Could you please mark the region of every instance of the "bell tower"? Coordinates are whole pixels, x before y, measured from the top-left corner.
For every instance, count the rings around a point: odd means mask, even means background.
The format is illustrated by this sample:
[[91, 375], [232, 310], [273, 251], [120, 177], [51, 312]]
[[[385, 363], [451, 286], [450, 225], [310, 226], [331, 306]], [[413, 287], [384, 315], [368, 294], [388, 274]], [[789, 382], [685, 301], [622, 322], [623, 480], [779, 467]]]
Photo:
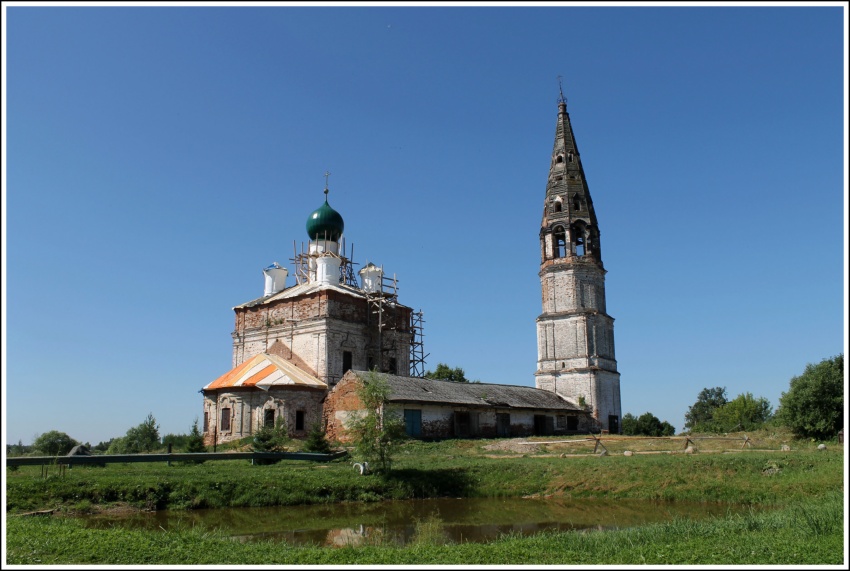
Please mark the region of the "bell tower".
[[567, 110], [567, 103], [562, 92], [558, 101], [558, 114], [540, 230], [541, 263], [539, 275], [541, 280], [543, 313], [537, 318], [538, 364], [535, 375], [537, 388], [554, 392], [589, 411], [598, 424], [596, 428], [619, 434], [621, 417], [620, 380], [614, 353], [613, 318], [606, 313], [604, 278], [606, 273], [602, 260], [599, 227]]

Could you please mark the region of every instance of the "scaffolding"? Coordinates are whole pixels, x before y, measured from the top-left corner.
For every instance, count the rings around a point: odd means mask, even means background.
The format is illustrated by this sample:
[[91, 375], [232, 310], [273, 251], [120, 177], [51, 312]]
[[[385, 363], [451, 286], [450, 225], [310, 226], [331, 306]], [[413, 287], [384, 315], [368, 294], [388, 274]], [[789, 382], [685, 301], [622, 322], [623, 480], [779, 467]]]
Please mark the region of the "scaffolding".
[[[385, 276], [381, 265], [379, 286], [372, 291], [362, 289], [353, 266], [360, 265], [353, 262], [353, 243], [351, 246], [349, 256], [345, 256], [346, 243], [343, 239], [339, 245], [340, 254], [309, 247], [314, 241], [308, 242], [306, 251], [303, 241], [299, 252], [297, 242], [293, 242], [294, 257], [289, 259], [295, 267], [294, 276], [298, 285], [309, 283], [311, 279], [311, 272], [315, 272], [317, 258], [324, 256], [332, 256], [340, 259], [340, 283], [359, 289], [365, 294], [367, 305], [367, 324], [375, 324], [377, 331], [378, 363], [369, 363], [369, 368], [375, 368], [380, 371], [398, 374], [396, 358], [398, 347], [398, 336], [384, 336], [385, 331], [401, 331], [410, 334], [409, 349], [409, 375], [417, 377], [425, 377], [425, 360], [429, 354], [424, 354], [424, 320], [422, 311], [412, 312], [407, 322], [401, 324], [398, 309], [398, 280], [394, 273], [392, 278]], [[316, 240], [317, 244], [324, 241]]]
[[410, 318], [410, 330], [411, 334], [410, 349], [410, 361], [409, 376], [423, 378], [425, 374], [425, 360], [429, 354], [424, 354], [424, 321], [422, 309], [417, 312], [412, 312]]
[[[345, 256], [346, 243], [344, 237], [339, 244], [339, 250], [343, 254], [338, 254], [327, 251], [318, 251], [311, 252], [310, 245], [313, 241], [308, 242], [306, 252], [304, 242], [301, 242], [299, 253], [297, 242], [293, 240], [294, 257], [290, 259], [295, 269], [294, 273], [297, 285], [309, 283], [310, 279], [311, 266], [315, 269], [315, 259], [320, 257], [329, 255], [340, 259], [340, 283], [356, 288], [360, 287], [353, 267], [360, 264], [353, 263], [353, 256], [354, 244], [351, 244], [349, 256]], [[316, 243], [327, 242], [331, 240], [316, 240]]]
[[398, 290], [398, 281], [394, 273], [392, 279], [385, 276], [381, 267], [379, 287], [372, 291], [365, 291], [369, 314], [376, 316], [378, 356], [378, 362], [372, 365], [380, 372], [389, 372], [396, 373], [390, 363], [385, 362], [385, 353], [395, 353], [396, 347], [396, 339], [391, 339], [389, 346], [385, 346], [384, 330], [397, 330], [396, 313]]

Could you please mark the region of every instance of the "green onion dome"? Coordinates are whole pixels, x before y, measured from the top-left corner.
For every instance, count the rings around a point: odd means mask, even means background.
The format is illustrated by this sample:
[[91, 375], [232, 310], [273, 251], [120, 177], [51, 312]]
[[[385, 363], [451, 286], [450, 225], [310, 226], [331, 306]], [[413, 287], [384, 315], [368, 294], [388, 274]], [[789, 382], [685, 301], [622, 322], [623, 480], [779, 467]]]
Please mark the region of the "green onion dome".
[[325, 240], [338, 241], [342, 234], [344, 229], [344, 222], [342, 216], [329, 205], [327, 201], [327, 189], [326, 194], [325, 203], [309, 215], [306, 225], [306, 229], [310, 240]]

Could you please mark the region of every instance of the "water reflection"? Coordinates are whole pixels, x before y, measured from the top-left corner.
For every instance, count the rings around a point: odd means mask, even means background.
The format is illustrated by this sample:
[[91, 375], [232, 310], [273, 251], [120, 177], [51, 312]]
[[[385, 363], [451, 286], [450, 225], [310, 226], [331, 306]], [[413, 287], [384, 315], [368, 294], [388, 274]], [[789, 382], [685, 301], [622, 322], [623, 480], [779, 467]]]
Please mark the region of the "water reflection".
[[127, 516], [96, 515], [83, 517], [87, 526], [103, 528], [114, 526], [166, 531], [170, 529], [200, 526], [206, 529], [220, 529], [238, 541], [274, 540], [297, 545], [341, 546], [389, 543], [405, 544], [417, 540], [417, 534], [430, 533], [428, 539], [449, 542], [486, 542], [507, 534], [527, 536], [546, 531], [605, 530], [629, 527], [676, 518], [701, 519], [751, 509], [734, 505], [675, 502], [671, 503], [635, 500], [570, 500], [562, 499], [474, 498], [470, 499], [438, 499], [262, 508], [230, 508], [226, 509], [140, 513]]

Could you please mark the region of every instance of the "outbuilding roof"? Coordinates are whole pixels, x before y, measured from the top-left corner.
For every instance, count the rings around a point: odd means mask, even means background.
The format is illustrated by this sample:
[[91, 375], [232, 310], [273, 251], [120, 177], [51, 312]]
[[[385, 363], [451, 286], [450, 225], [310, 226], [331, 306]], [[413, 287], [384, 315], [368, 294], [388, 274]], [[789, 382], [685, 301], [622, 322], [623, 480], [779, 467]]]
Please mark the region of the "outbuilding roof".
[[234, 387], [254, 387], [264, 390], [274, 387], [289, 386], [296, 386], [321, 389], [326, 389], [327, 385], [319, 379], [297, 367], [292, 363], [276, 355], [261, 353], [247, 360], [204, 387], [203, 390], [213, 390]]
[[[389, 402], [413, 402], [473, 406], [503, 407], [521, 409], [544, 409], [582, 412], [581, 408], [552, 392], [527, 386], [523, 386], [483, 383], [463, 383], [414, 377], [408, 377], [386, 374], [379, 375], [386, 380], [390, 390]], [[364, 378], [370, 372], [360, 371], [351, 371], [360, 378]]]

